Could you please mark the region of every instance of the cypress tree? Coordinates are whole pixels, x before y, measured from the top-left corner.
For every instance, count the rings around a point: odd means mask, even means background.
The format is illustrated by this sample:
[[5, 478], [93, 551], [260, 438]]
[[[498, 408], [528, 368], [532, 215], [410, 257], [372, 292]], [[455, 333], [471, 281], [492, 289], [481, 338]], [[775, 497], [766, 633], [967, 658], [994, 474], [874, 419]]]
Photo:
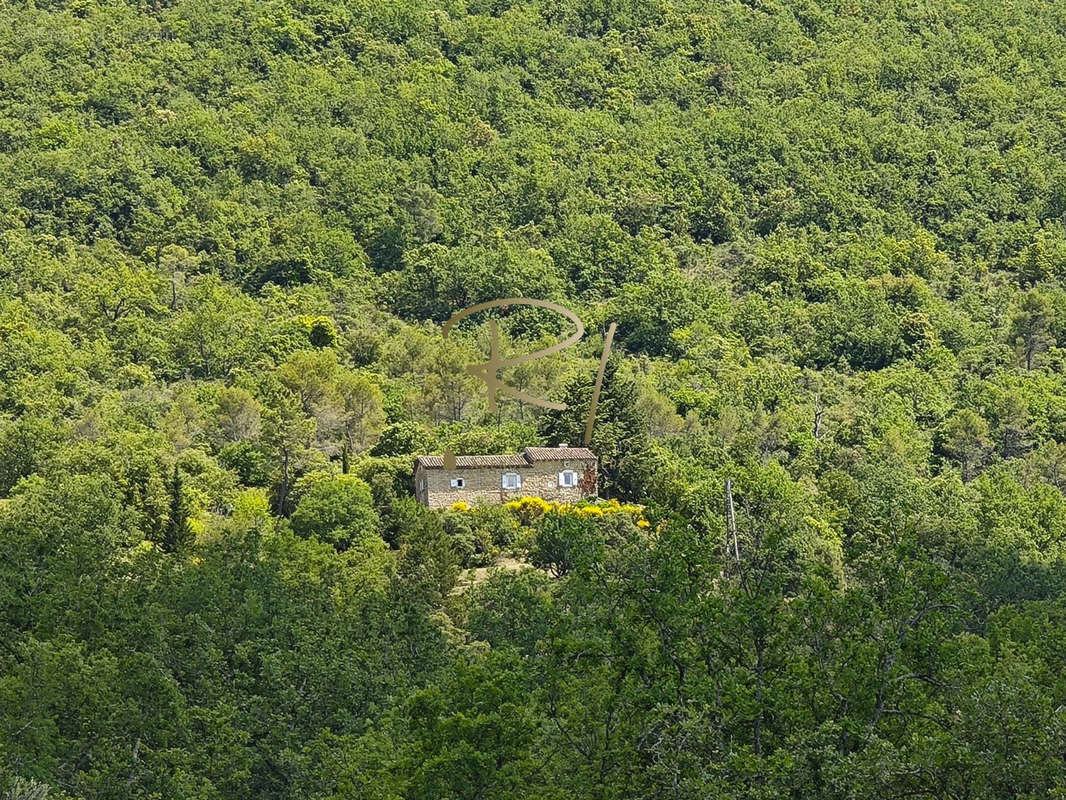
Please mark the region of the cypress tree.
[[168, 520], [164, 532], [162, 544], [163, 550], [169, 553], [177, 553], [184, 549], [192, 539], [193, 532], [189, 522], [189, 513], [187, 504], [183, 495], [182, 480], [177, 465], [174, 465], [172, 479], [168, 483], [167, 488], [170, 498]]
[[[599, 490], [603, 497], [627, 496], [631, 494], [630, 477], [626, 473], [625, 465], [627, 458], [647, 448], [646, 427], [637, 407], [637, 387], [633, 377], [621, 369], [621, 360], [613, 354], [607, 362], [590, 445], [599, 459]], [[593, 387], [592, 380], [576, 376], [565, 385], [562, 401], [568, 406], [565, 410], [549, 410], [540, 418], [539, 433], [546, 444], [555, 445], [565, 442], [573, 446], [582, 446]]]

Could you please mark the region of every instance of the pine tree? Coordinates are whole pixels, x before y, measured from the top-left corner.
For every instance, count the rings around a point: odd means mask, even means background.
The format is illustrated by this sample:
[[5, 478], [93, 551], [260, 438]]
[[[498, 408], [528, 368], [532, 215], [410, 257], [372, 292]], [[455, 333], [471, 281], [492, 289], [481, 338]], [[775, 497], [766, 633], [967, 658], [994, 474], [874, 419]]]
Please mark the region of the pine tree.
[[172, 477], [168, 484], [167, 488], [170, 499], [168, 520], [164, 532], [162, 544], [163, 550], [169, 553], [177, 553], [183, 550], [192, 539], [193, 535], [192, 529], [189, 523], [189, 510], [183, 494], [181, 477], [177, 466], [175, 464]]
[[[634, 480], [627, 466], [632, 456], [644, 450], [647, 445], [645, 426], [637, 407], [637, 388], [633, 377], [621, 370], [621, 359], [614, 355], [607, 362], [590, 445], [599, 460], [599, 491], [603, 497], [628, 496], [632, 494]], [[566, 384], [562, 401], [568, 406], [564, 411], [550, 410], [541, 417], [539, 432], [545, 442], [552, 445], [566, 443], [575, 446], [582, 446], [593, 387], [592, 380], [576, 376]]]

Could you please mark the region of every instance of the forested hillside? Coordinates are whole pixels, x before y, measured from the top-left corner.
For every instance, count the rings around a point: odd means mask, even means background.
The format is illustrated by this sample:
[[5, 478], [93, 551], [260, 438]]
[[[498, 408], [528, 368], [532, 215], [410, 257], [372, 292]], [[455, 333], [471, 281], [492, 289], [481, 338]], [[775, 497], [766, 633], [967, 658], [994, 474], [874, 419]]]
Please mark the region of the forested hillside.
[[[1036, 0], [721, 0], [11, 0], [0, 4], [0, 796], [8, 800], [594, 800], [1066, 798], [1066, 4]], [[514, 452], [525, 445], [579, 443], [605, 333], [618, 323], [591, 448], [600, 456], [600, 504], [423, 509], [410, 495], [416, 454]], [[495, 414], [465, 365], [485, 359], [488, 317], [471, 318], [445, 340], [440, 325], [461, 308], [506, 296], [546, 299], [576, 310], [589, 332], [579, 346], [506, 372], [509, 384], [570, 406], [552, 413], [502, 397]], [[553, 315], [516, 308], [498, 315], [506, 351], [528, 352], [558, 341], [565, 326]]]

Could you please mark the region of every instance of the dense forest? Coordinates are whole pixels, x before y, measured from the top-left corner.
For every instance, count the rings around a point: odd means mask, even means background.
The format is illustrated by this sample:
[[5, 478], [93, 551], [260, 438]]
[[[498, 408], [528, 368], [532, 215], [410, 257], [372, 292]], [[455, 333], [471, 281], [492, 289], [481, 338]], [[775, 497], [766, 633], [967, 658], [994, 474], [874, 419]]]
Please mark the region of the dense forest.
[[[10, 800], [573, 800], [1066, 798], [1066, 4], [1036, 0], [261, 0], [13, 0], [0, 4], [0, 796]], [[599, 502], [425, 509], [411, 497], [416, 455], [493, 453], [580, 440], [606, 329], [618, 324], [591, 445], [600, 460]], [[466, 366], [485, 358], [487, 317], [471, 317], [445, 339], [441, 323], [473, 303], [520, 295], [572, 307], [588, 329], [578, 346], [506, 372], [510, 385], [569, 406], [552, 412], [502, 397], [495, 410]], [[497, 313], [505, 350], [527, 352], [559, 340], [565, 321], [533, 309]]]

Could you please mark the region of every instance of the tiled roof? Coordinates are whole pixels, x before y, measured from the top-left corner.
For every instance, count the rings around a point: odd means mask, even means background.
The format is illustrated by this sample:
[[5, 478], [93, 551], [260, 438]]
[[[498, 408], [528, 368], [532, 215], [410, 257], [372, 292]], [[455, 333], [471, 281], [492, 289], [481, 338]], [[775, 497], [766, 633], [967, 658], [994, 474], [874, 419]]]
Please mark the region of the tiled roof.
[[[499, 467], [527, 467], [537, 461], [558, 461], [574, 459], [596, 459], [594, 454], [589, 448], [553, 447], [527, 447], [519, 454], [491, 455], [474, 455], [456, 456], [456, 468]], [[416, 463], [426, 468], [444, 468], [444, 456], [419, 456]]]
[[567, 460], [572, 459], [595, 459], [595, 455], [590, 449], [582, 447], [528, 447], [523, 450], [523, 454], [531, 461]]
[[[529, 462], [522, 455], [509, 454], [505, 455], [478, 455], [456, 456], [456, 468], [493, 467], [519, 467], [528, 466]], [[444, 464], [443, 456], [418, 456], [417, 463], [426, 468], [443, 468]]]

